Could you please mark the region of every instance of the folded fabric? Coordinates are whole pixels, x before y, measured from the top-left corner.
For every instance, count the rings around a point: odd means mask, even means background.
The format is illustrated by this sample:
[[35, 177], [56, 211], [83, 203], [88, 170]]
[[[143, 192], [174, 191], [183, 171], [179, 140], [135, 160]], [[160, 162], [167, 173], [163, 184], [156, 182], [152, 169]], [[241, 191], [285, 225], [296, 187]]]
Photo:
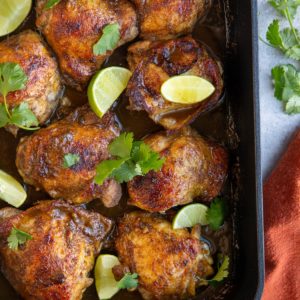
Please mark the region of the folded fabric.
[[262, 300], [300, 300], [300, 130], [294, 138], [277, 166], [266, 181], [264, 185], [264, 205], [265, 239], [265, 260], [266, 272], [265, 285]]

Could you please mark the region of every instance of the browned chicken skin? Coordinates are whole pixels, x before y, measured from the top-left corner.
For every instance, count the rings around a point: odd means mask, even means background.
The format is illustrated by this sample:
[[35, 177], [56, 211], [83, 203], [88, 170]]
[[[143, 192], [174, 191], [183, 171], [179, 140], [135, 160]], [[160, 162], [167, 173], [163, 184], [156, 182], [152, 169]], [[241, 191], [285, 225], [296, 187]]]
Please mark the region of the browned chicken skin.
[[[218, 104], [223, 91], [223, 87], [222, 70], [218, 62], [209, 55], [202, 45], [201, 47], [191, 36], [165, 42], [152, 42], [146, 41], [136, 43], [129, 48], [128, 62], [133, 73], [128, 85], [127, 92], [130, 104], [129, 109], [139, 111], [144, 110], [148, 113], [149, 117], [166, 128], [171, 130], [178, 129], [191, 122], [200, 114], [209, 110]], [[215, 88], [215, 92], [207, 99], [197, 104], [191, 105], [179, 104], [170, 102], [164, 99], [160, 91], [162, 85], [169, 77], [182, 74], [187, 72], [190, 75], [200, 76], [211, 82]]]
[[211, 266], [212, 262], [207, 245], [201, 242], [199, 238], [199, 234], [194, 233], [190, 233], [185, 229], [173, 230], [171, 224], [160, 217], [146, 213], [140, 212], [134, 212], [124, 216], [120, 221], [118, 225], [118, 235], [116, 239], [116, 247], [121, 264], [125, 267], [129, 267], [130, 271], [139, 275], [139, 286], [138, 288], [144, 299], [183, 299], [195, 295], [195, 288], [200, 285], [200, 278], [203, 279], [212, 274], [213, 270]]
[[97, 71], [108, 56], [112, 54], [110, 50], [106, 54], [95, 56], [93, 53], [93, 46], [101, 37], [103, 28], [109, 24], [118, 23], [120, 27], [120, 32], [121, 36], [118, 45], [119, 46], [134, 39], [138, 33], [136, 13], [131, 3], [126, 0], [63, 0], [50, 9], [44, 9], [47, 0], [38, 0], [36, 9], [37, 13], [37, 18], [36, 25], [42, 32], [57, 55], [59, 60], [61, 70], [67, 83], [81, 90], [85, 87], [90, 77]]
[[[121, 188], [119, 184], [111, 178], [107, 180], [100, 186], [93, 182], [96, 174], [96, 167], [101, 161], [109, 158], [108, 146], [111, 141], [118, 136], [120, 130], [116, 121], [115, 115], [109, 112], [101, 119], [96, 116], [87, 105], [77, 109], [64, 119], [53, 124], [46, 128], [42, 129], [30, 136], [22, 139], [18, 147], [17, 152], [16, 165], [25, 182], [35, 186], [46, 191], [54, 198], [62, 198], [74, 203], [84, 203], [96, 198], [101, 198], [105, 205], [109, 207], [117, 205], [121, 195]], [[78, 163], [69, 168], [63, 167], [64, 157], [69, 153], [78, 155], [80, 159]]]
[[[94, 265], [94, 261], [101, 249], [102, 241], [111, 228], [111, 221], [97, 213], [88, 211], [80, 207], [72, 206], [62, 201], [44, 201], [25, 211], [0, 220], [0, 245], [1, 271], [20, 295], [27, 300], [80, 300], [86, 288], [92, 284], [93, 280], [88, 276]], [[8, 248], [7, 239], [13, 227], [30, 234], [32, 238], [15, 250]]]
[[227, 161], [227, 153], [224, 148], [215, 144], [206, 141], [192, 129], [185, 128], [180, 131], [173, 134], [162, 132], [151, 135], [144, 140], [151, 148], [165, 158], [165, 162], [161, 170], [157, 172], [151, 171], [146, 175], [142, 177], [138, 176], [128, 183], [128, 190], [130, 198], [129, 204], [134, 205], [142, 209], [152, 212], [163, 212], [175, 206], [192, 202], [194, 198], [198, 197], [202, 200], [211, 200], [219, 194], [227, 175], [228, 162]]
[[191, 33], [197, 20], [205, 14], [207, 6], [206, 4], [207, 0], [146, 0], [148, 1], [140, 0], [131, 0], [136, 5], [140, 23], [140, 34], [143, 39], [156, 39], [160, 40], [173, 38], [184, 34]]
[[[18, 105], [22, 102], [26, 102], [29, 106], [36, 116], [40, 124], [42, 124], [46, 122], [52, 114], [57, 105], [59, 96], [62, 89], [57, 63], [45, 46], [40, 36], [36, 33], [30, 30], [28, 30], [10, 37], [0, 42], [0, 63], [10, 62], [19, 64], [22, 68], [27, 76], [28, 80], [25, 89], [10, 93], [7, 98], [9, 107], [12, 108]], [[17, 129], [13, 127], [8, 128], [11, 132], [16, 133]], [[0, 103], [3, 103], [3, 98], [0, 94]]]

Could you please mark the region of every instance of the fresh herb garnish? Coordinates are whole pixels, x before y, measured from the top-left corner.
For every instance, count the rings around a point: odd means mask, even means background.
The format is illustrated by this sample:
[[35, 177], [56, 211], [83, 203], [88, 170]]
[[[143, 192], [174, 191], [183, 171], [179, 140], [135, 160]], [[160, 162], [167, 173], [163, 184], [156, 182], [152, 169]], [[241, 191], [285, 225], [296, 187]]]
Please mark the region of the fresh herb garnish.
[[151, 148], [142, 141], [133, 141], [133, 133], [123, 133], [113, 141], [109, 146], [109, 152], [117, 159], [105, 160], [99, 164], [96, 169], [96, 173], [95, 182], [100, 185], [108, 178], [113, 178], [120, 183], [129, 181], [139, 175], [145, 175], [151, 170], [157, 171], [160, 170], [164, 162], [164, 158], [160, 158], [159, 154], [151, 150]]
[[290, 65], [278, 65], [272, 69], [272, 75], [275, 88], [275, 97], [279, 100], [283, 101], [285, 105], [285, 109], [287, 113], [291, 114], [296, 113], [300, 113], [300, 72], [296, 70], [294, 66], [289, 64]]
[[63, 167], [65, 168], [69, 168], [76, 164], [80, 161], [80, 156], [78, 154], [69, 153], [65, 155], [64, 156], [63, 163]]
[[27, 77], [22, 68], [18, 64], [14, 63], [0, 63], [0, 92], [3, 97], [4, 103], [0, 104], [0, 127], [3, 127], [9, 124], [13, 124], [20, 128], [27, 130], [35, 130], [39, 128], [37, 127], [32, 128], [31, 126], [38, 126], [38, 121], [36, 117], [30, 109], [27, 103], [23, 102], [19, 105], [15, 107], [10, 111], [7, 104], [7, 98], [8, 93], [24, 89], [26, 85], [27, 81]]
[[228, 256], [224, 256], [220, 254], [218, 254], [218, 270], [216, 274], [212, 279], [208, 280], [206, 280], [208, 283], [213, 285], [216, 282], [220, 282], [224, 280], [224, 279], [228, 277], [229, 273], [228, 268], [229, 270], [229, 258]]
[[226, 202], [223, 199], [219, 198], [215, 198], [211, 204], [209, 209], [208, 209], [206, 217], [210, 227], [214, 230], [218, 230], [220, 226], [222, 226], [226, 217], [228, 213], [228, 206]]
[[117, 287], [120, 289], [130, 289], [137, 288], [138, 284], [138, 279], [137, 281], [138, 275], [139, 274], [133, 273], [134, 274], [128, 273], [127, 272], [119, 282], [118, 280]]
[[[273, 6], [289, 23], [289, 28], [280, 29], [280, 21], [276, 19], [270, 24], [266, 35], [269, 45], [280, 50], [288, 57], [295, 60], [300, 61], [300, 37], [299, 30], [294, 27], [293, 20], [296, 15], [298, 7], [300, 6], [300, 0], [268, 0], [269, 4]], [[299, 71], [293, 65], [290, 64], [286, 65], [278, 65], [272, 69], [272, 74], [275, 90], [275, 96], [278, 100], [283, 101], [285, 110], [289, 114], [300, 113], [300, 90], [299, 92], [300, 78]]]
[[7, 239], [8, 245], [9, 248], [13, 250], [17, 250], [19, 246], [20, 245], [24, 244], [27, 241], [32, 239], [32, 236], [29, 234], [14, 227], [13, 227]]
[[296, 60], [300, 60], [300, 40], [298, 40], [300, 37], [298, 30], [294, 29], [293, 31], [291, 28], [286, 28], [280, 31], [279, 20], [276, 19], [269, 25], [268, 30], [266, 36], [269, 43], [274, 47], [282, 51], [286, 56]]
[[103, 33], [101, 37], [98, 41], [93, 47], [93, 51], [94, 55], [101, 55], [106, 53], [107, 51], [112, 50], [116, 47], [120, 39], [120, 35], [119, 24], [115, 23], [117, 24], [112, 24], [106, 25], [103, 29]]
[[58, 4], [61, 0], [48, 0], [48, 1], [45, 6], [45, 9], [49, 9], [53, 7]]

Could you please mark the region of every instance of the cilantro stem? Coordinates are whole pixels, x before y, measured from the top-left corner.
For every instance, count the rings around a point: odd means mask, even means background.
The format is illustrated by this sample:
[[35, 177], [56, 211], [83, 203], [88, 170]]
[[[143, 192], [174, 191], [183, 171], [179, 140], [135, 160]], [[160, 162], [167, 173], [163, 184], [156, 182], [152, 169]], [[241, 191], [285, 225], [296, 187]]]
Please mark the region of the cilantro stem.
[[6, 96], [6, 93], [4, 93], [3, 96], [5, 109], [7, 114], [9, 117], [10, 120], [12, 116], [8, 108]]
[[[297, 40], [298, 44], [300, 44], [300, 40], [295, 28], [293, 24], [290, 12], [288, 6], [285, 10], [285, 15], [289, 23], [291, 28], [296, 40]], [[286, 4], [288, 2], [285, 0]]]
[[25, 130], [32, 131], [38, 130], [41, 128], [39, 127], [28, 127], [17, 124], [13, 124], [20, 128]]
[[273, 48], [276, 49], [276, 47], [275, 47], [266, 41], [260, 36], [259, 35], [259, 40], [268, 46]]

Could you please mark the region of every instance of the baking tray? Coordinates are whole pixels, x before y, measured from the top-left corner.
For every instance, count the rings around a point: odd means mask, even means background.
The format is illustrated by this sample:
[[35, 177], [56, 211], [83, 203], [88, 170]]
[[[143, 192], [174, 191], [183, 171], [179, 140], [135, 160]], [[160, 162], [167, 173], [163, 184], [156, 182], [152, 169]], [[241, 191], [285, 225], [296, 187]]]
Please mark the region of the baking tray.
[[[215, 11], [210, 13], [203, 22], [199, 22], [195, 29], [194, 36], [208, 47], [224, 63], [226, 90], [222, 104], [217, 108], [197, 119], [192, 125], [202, 134], [223, 143], [231, 150], [231, 170], [228, 182], [226, 194], [233, 200], [231, 204], [232, 212], [231, 222], [233, 227], [231, 239], [232, 248], [230, 278], [226, 283], [218, 287], [212, 287], [197, 295], [194, 299], [201, 300], [216, 299], [245, 300], [260, 299], [263, 287], [264, 275], [263, 230], [262, 192], [260, 158], [260, 132], [258, 94], [258, 70], [257, 57], [258, 53], [257, 18], [257, 8], [256, 1], [246, 0], [214, 0]], [[10, 173], [21, 181], [14, 163], [15, 158], [13, 149], [17, 146], [17, 140], [13, 140], [11, 136], [2, 129], [0, 133], [0, 168]], [[0, 273], [0, 300], [17, 300], [21, 299]], [[105, 65], [119, 64], [123, 65], [124, 61], [120, 57], [125, 54], [126, 47], [121, 47]], [[130, 120], [121, 120], [126, 130], [134, 130], [137, 137], [143, 136], [141, 128], [133, 128], [132, 123], [138, 122], [138, 118]], [[26, 202], [23, 208], [29, 207], [34, 201], [46, 198], [45, 194], [35, 192], [29, 188], [30, 201]], [[142, 299], [137, 293], [131, 293], [121, 292], [113, 299]], [[16, 32], [32, 27], [36, 13], [32, 11], [28, 19]], [[96, 300], [95, 286], [91, 286], [86, 292], [83, 300]], [[103, 209], [92, 203], [90, 207], [110, 216], [111, 212]], [[67, 96], [74, 99], [78, 98], [78, 93], [67, 89]], [[86, 97], [79, 97], [80, 101], [76, 102], [76, 106], [86, 102]], [[143, 126], [152, 126], [151, 131], [158, 129], [147, 121]], [[120, 111], [124, 111], [126, 104], [118, 106]], [[0, 208], [6, 205], [0, 202]]]

